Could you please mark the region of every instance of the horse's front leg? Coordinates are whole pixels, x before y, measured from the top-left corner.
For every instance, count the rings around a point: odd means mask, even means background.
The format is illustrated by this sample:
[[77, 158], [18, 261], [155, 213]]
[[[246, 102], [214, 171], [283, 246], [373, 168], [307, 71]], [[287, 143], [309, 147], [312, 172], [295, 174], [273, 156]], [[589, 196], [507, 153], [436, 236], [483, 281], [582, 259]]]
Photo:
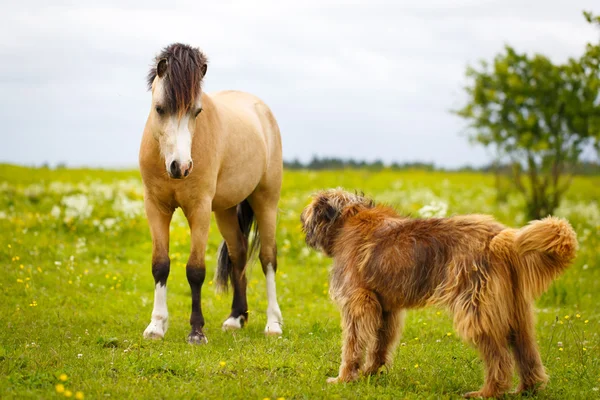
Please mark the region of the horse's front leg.
[[167, 280], [170, 270], [170, 260], [168, 255], [169, 247], [169, 225], [173, 214], [162, 210], [151, 200], [146, 200], [145, 203], [146, 212], [150, 227], [153, 245], [152, 256], [152, 273], [154, 278], [155, 284], [154, 305], [150, 323], [143, 333], [145, 338], [158, 339], [163, 338], [167, 330], [168, 326], [167, 292], [166, 287]]
[[190, 320], [191, 330], [187, 340], [191, 344], [198, 344], [207, 343], [207, 339], [203, 331], [203, 328], [205, 323], [201, 308], [201, 289], [206, 276], [205, 259], [205, 254], [210, 224], [211, 208], [211, 202], [205, 202], [186, 213], [191, 231], [191, 250], [189, 259], [186, 268], [186, 274], [190, 286], [192, 303]]

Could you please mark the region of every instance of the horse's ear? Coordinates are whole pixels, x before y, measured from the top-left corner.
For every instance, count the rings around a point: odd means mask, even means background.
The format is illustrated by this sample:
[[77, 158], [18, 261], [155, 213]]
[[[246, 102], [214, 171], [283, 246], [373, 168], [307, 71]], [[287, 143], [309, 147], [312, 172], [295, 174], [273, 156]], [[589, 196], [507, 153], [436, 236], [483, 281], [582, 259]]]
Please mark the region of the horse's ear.
[[162, 78], [166, 74], [168, 62], [166, 58], [164, 58], [160, 60], [157, 65], [156, 70], [158, 77]]
[[206, 74], [207, 70], [207, 63], [204, 63], [201, 68], [202, 76], [203, 78]]

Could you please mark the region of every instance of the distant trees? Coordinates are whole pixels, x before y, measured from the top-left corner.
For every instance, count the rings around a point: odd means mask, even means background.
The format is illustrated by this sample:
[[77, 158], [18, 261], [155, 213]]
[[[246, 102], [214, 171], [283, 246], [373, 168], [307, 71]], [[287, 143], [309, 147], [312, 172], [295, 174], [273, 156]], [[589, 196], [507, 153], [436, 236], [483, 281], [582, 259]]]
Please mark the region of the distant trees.
[[[555, 65], [547, 57], [537, 54], [531, 56], [519, 52], [508, 45], [490, 64], [483, 60], [478, 68], [469, 67], [466, 74], [469, 82], [465, 89], [468, 96], [467, 105], [452, 112], [469, 121], [468, 129], [469, 138], [474, 142], [493, 149], [497, 152], [499, 162], [509, 162], [512, 170], [512, 183], [525, 196], [528, 216], [532, 218], [540, 218], [553, 212], [571, 181], [573, 166], [578, 162], [583, 151], [594, 148], [600, 153], [600, 41], [595, 44], [588, 44], [583, 55], [578, 59], [570, 59], [564, 64]], [[600, 17], [583, 13], [588, 22], [600, 26]]]
[[[319, 158], [318, 156], [314, 156], [308, 163], [303, 163], [296, 159], [292, 161], [284, 161], [284, 167], [292, 170], [296, 169], [323, 170], [352, 169], [361, 169], [380, 170], [386, 168], [386, 165], [380, 160], [376, 160], [372, 162], [368, 162], [364, 160], [346, 159], [331, 157], [327, 157]], [[436, 168], [433, 163], [417, 162], [409, 162], [401, 163], [395, 162], [389, 165], [389, 168], [393, 170], [413, 169], [430, 170], [435, 170]]]

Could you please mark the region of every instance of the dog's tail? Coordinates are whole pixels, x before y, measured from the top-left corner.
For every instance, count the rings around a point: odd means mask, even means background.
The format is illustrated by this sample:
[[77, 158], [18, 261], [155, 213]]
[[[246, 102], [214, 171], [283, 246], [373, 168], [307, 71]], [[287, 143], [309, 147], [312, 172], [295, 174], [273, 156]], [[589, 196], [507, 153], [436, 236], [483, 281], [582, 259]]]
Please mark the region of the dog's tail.
[[575, 257], [578, 249], [578, 244], [576, 234], [571, 226], [566, 220], [550, 216], [543, 219], [532, 221], [526, 226], [516, 232], [515, 241], [515, 248], [521, 262], [520, 274], [525, 291], [535, 296], [541, 295], [558, 276], [568, 267]]

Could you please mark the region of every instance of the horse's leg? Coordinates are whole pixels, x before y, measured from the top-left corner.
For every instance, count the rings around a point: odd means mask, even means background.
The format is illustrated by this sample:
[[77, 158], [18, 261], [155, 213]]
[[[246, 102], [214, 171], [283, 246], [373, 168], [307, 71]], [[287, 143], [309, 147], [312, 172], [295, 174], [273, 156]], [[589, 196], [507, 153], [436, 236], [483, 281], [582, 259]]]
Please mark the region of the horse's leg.
[[267, 298], [268, 302], [267, 311], [267, 322], [264, 333], [268, 335], [282, 335], [282, 315], [277, 301], [276, 290], [275, 275], [277, 268], [277, 253], [275, 236], [276, 232], [277, 202], [277, 198], [269, 202], [268, 197], [264, 196], [260, 197], [260, 192], [253, 196], [251, 204], [255, 213], [260, 239], [260, 261], [266, 280]]
[[190, 286], [192, 303], [190, 320], [191, 330], [187, 340], [191, 344], [199, 344], [206, 343], [207, 339], [203, 331], [203, 327], [205, 323], [201, 308], [201, 290], [205, 277], [206, 272], [205, 263], [205, 254], [210, 224], [211, 205], [210, 201], [205, 201], [192, 210], [186, 213], [191, 232], [191, 250], [186, 269], [187, 278]]
[[150, 323], [143, 333], [145, 338], [159, 339], [164, 337], [168, 327], [168, 316], [166, 286], [167, 280], [170, 270], [170, 260], [168, 255], [169, 245], [169, 225], [172, 217], [172, 213], [166, 213], [162, 211], [150, 200], [145, 200], [145, 206], [146, 212], [150, 227], [153, 245], [152, 256], [152, 273], [154, 278], [155, 284], [154, 305]]
[[225, 241], [227, 248], [229, 258], [232, 264], [231, 283], [234, 291], [231, 312], [229, 316], [223, 324], [223, 329], [238, 329], [242, 328], [248, 318], [248, 310], [246, 293], [247, 283], [245, 272], [246, 259], [247, 248], [246, 241], [240, 228], [237, 215], [236, 206], [229, 209], [220, 211], [215, 211], [215, 216], [219, 230]]

